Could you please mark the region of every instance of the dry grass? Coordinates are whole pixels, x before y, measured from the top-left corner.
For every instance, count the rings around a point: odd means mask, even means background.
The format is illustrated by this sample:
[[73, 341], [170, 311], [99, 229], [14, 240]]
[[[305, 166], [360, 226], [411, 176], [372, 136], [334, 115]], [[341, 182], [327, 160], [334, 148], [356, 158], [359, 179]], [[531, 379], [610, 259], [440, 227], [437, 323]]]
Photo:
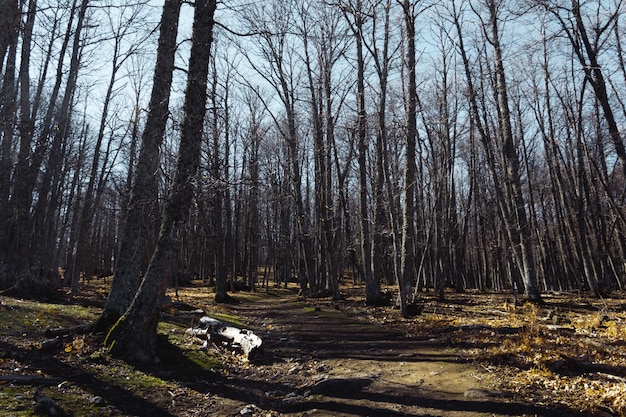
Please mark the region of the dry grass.
[[425, 313], [406, 324], [416, 334], [445, 330], [450, 344], [459, 348], [466, 359], [476, 361], [490, 371], [499, 375], [500, 389], [520, 398], [537, 404], [551, 406], [562, 404], [587, 415], [601, 415], [626, 416], [626, 307], [621, 294], [611, 300], [597, 300], [574, 294], [550, 294], [545, 296], [545, 305], [526, 304], [516, 306], [507, 294], [448, 294], [448, 302], [440, 303], [426, 296], [422, 298]]

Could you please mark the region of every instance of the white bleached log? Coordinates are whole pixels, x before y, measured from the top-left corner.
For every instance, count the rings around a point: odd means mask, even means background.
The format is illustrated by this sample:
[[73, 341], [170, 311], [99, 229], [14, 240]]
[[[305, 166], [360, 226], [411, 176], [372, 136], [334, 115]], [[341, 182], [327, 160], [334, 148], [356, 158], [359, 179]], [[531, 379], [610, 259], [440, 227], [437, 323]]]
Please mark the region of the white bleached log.
[[203, 347], [205, 348], [212, 344], [218, 345], [225, 344], [239, 348], [242, 352], [244, 358], [249, 359], [257, 353], [260, 349], [262, 342], [261, 338], [252, 332], [248, 330], [229, 325], [219, 320], [208, 316], [204, 316], [200, 320], [197, 327], [187, 329], [185, 333], [197, 336], [204, 341]]

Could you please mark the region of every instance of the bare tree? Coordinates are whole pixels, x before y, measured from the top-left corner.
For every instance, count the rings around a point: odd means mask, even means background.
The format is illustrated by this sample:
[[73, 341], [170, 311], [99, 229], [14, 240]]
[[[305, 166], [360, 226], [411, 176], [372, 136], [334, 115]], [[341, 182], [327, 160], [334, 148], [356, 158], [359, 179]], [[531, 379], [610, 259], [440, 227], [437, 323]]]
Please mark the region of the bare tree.
[[[391, 0], [378, 1], [373, 11], [371, 38], [364, 44], [372, 57], [379, 85], [377, 109], [377, 125], [375, 151], [375, 176], [373, 189], [374, 199], [374, 220], [372, 252], [372, 271], [375, 283], [384, 280], [388, 283], [397, 283], [398, 273], [394, 255], [391, 260], [388, 254], [395, 252], [390, 241], [395, 235], [394, 225], [390, 221], [390, 216], [387, 198], [389, 183], [387, 179], [387, 166], [391, 157], [388, 152], [388, 110], [389, 80], [395, 54], [400, 46], [399, 42], [395, 47], [391, 43]], [[374, 298], [369, 301], [366, 293], [366, 303], [377, 304], [383, 301], [380, 297], [380, 290], [374, 287], [370, 296]], [[383, 21], [382, 30], [379, 26], [379, 19]], [[382, 31], [382, 35], [377, 32]]]
[[139, 286], [141, 278], [141, 269], [140, 256], [144, 245], [146, 222], [150, 220], [150, 214], [156, 193], [155, 176], [159, 166], [160, 150], [169, 113], [169, 101], [176, 48], [176, 39], [181, 4], [180, 0], [169, 0], [164, 3], [161, 21], [159, 40], [149, 112], [143, 134], [124, 224], [120, 238], [120, 245], [114, 272], [111, 290], [104, 309], [95, 326], [95, 330], [104, 330], [111, 326], [129, 307]]
[[[611, 2], [611, 7], [601, 7], [599, 2], [582, 2], [578, 0], [570, 0], [568, 1], [537, 1], [537, 4], [543, 7], [552, 14], [561, 27], [570, 42], [574, 52], [586, 79], [590, 84], [603, 111], [609, 134], [614, 146], [616, 153], [622, 164], [622, 168], [626, 176], [626, 149], [615, 116], [611, 102], [602, 63], [600, 61], [601, 48], [605, 45], [606, 41], [622, 12], [624, 2], [620, 0]], [[585, 17], [591, 21], [592, 29], [585, 22]], [[585, 16], [585, 12], [594, 13], [595, 10], [595, 15]]]
[[[72, 107], [75, 103], [81, 52], [83, 48], [82, 39], [88, 0], [81, 2], [77, 10], [76, 27], [69, 31], [63, 42], [61, 57], [72, 38], [72, 49], [63, 98], [59, 104], [55, 102], [64, 77], [63, 60], [59, 61], [57, 74], [50, 104], [46, 113], [38, 141], [31, 155], [32, 129], [28, 127], [30, 118], [28, 109], [23, 109], [24, 127], [21, 131], [20, 148], [12, 183], [20, 185], [13, 188], [9, 205], [15, 214], [7, 218], [7, 253], [10, 257], [9, 263], [14, 275], [17, 291], [33, 295], [49, 292], [56, 283], [48, 278], [47, 267], [36, 264], [35, 260], [40, 258], [33, 245], [36, 241], [33, 237], [38, 226], [45, 223], [45, 213], [54, 214], [57, 208], [53, 195], [59, 185], [61, 173], [63, 153], [71, 125]], [[38, 182], [41, 166], [47, 156], [46, 168]], [[32, 212], [34, 189], [38, 185], [36, 203]], [[73, 14], [68, 24], [68, 28], [72, 28]], [[51, 142], [48, 147], [47, 142], [51, 137]]]
[[107, 16], [109, 20], [108, 25], [111, 30], [113, 46], [111, 57], [111, 65], [110, 76], [104, 97], [101, 117], [94, 147], [91, 167], [87, 187], [84, 194], [84, 200], [80, 211], [78, 227], [75, 233], [75, 246], [69, 249], [74, 255], [69, 264], [65, 276], [70, 280], [72, 293], [76, 294], [80, 292], [78, 284], [81, 272], [87, 274], [91, 273], [87, 268], [89, 249], [87, 238], [92, 229], [92, 221], [104, 187], [103, 177], [108, 163], [108, 156], [113, 138], [110, 138], [107, 147], [109, 151], [102, 155], [102, 148], [107, 126], [111, 124], [109, 109], [115, 94], [115, 88], [118, 81], [119, 73], [125, 63], [146, 39], [138, 39], [125, 47], [124, 44], [132, 34], [135, 21], [141, 19], [140, 6], [136, 5], [129, 9], [128, 16], [125, 10], [119, 10], [120, 16], [120, 22], [111, 22], [111, 17]]
[[0, 216], [3, 220], [0, 223], [0, 269], [0, 285], [6, 288], [14, 285], [14, 279], [8, 276], [10, 267], [5, 271], [5, 264], [10, 261], [9, 248], [6, 246], [8, 242], [8, 225], [5, 219], [10, 218], [9, 205], [12, 161], [13, 157], [12, 150], [13, 131], [15, 126], [16, 96], [17, 95], [15, 77], [16, 65], [17, 45], [20, 22], [20, 9], [17, 1], [11, 0], [5, 0], [0, 5], [0, 74], [2, 74], [2, 81], [0, 85], [0, 206]]
[[496, 84], [496, 91], [497, 105], [499, 117], [498, 124], [503, 143], [501, 148], [504, 180], [504, 191], [503, 200], [499, 202], [507, 227], [507, 233], [513, 253], [517, 259], [518, 266], [522, 275], [525, 293], [529, 300], [537, 302], [541, 299], [537, 283], [535, 264], [531, 242], [531, 232], [526, 212], [521, 183], [521, 175], [518, 155], [511, 125], [511, 118], [502, 47], [500, 41], [498, 12], [499, 4], [493, 0], [488, 0], [486, 4], [489, 14], [490, 36], [489, 41], [493, 47]]
[[19, 28], [20, 16], [20, 2], [16, 0], [3, 0], [0, 4], [0, 74], [4, 68], [5, 72], [9, 69], [4, 67], [6, 54], [11, 45], [16, 45]]
[[209, 209], [210, 223], [215, 241], [213, 245], [213, 258], [216, 281], [215, 301], [220, 303], [232, 300], [228, 293], [228, 278], [229, 267], [232, 268], [230, 277], [232, 290], [236, 280], [236, 268], [234, 264], [237, 258], [237, 246], [232, 237], [233, 213], [231, 199], [230, 164], [231, 131], [234, 127], [230, 124], [232, 79], [234, 74], [233, 63], [224, 55], [225, 67], [218, 67], [218, 54], [211, 59], [212, 70], [211, 77], [211, 86], [209, 90], [210, 110], [210, 126], [209, 133], [210, 146], [208, 166], [212, 184], [209, 184]]
[[196, 0], [195, 5], [192, 42], [184, 109], [184, 115], [174, 181], [166, 204], [156, 248], [141, 285], [130, 307], [110, 331], [105, 341], [112, 354], [123, 357], [128, 361], [149, 362], [158, 362], [156, 336], [161, 301], [165, 294], [169, 278], [167, 272], [172, 251], [177, 245], [175, 233], [177, 228], [184, 223], [193, 199], [195, 178], [200, 160], [200, 155], [207, 101], [207, 87], [208, 71], [213, 33], [214, 15], [217, 3], [213, 0]]
[[350, 43], [344, 33], [344, 21], [334, 8], [328, 5], [318, 8], [313, 8], [308, 5], [303, 5], [300, 13], [301, 31], [310, 98], [312, 131], [314, 146], [314, 160], [315, 172], [314, 176], [315, 200], [314, 225], [316, 246], [316, 267], [318, 274], [316, 285], [321, 289], [329, 290], [336, 299], [340, 297], [338, 282], [337, 251], [338, 240], [335, 233], [335, 205], [333, 195], [333, 176], [331, 152], [335, 138], [336, 122], [348, 89], [340, 89], [333, 77], [338, 61], [342, 59]]
[[366, 286], [366, 302], [370, 305], [374, 305], [380, 302], [381, 295], [379, 277], [374, 275], [373, 271], [372, 248], [372, 235], [370, 225], [370, 214], [368, 188], [368, 170], [367, 157], [368, 145], [365, 76], [365, 25], [368, 14], [369, 4], [364, 4], [362, 0], [357, 0], [340, 4], [344, 15], [350, 26], [355, 41], [356, 59], [356, 123], [355, 131], [358, 151], [357, 156], [359, 171], [358, 191], [359, 195], [359, 227], [360, 233], [359, 248], [361, 263], [360, 267], [361, 275]]
[[404, 183], [402, 191], [403, 197], [401, 263], [401, 272], [399, 278], [399, 299], [401, 316], [406, 317], [411, 314], [411, 290], [413, 281], [417, 278], [417, 272], [415, 254], [416, 247], [415, 242], [416, 233], [415, 202], [416, 194], [415, 190], [417, 180], [416, 176], [417, 102], [416, 76], [415, 71], [416, 66], [415, 33], [416, 5], [409, 0], [403, 0], [402, 5], [406, 37], [406, 60], [405, 64], [407, 73], [406, 92], [405, 149]]
[[[314, 279], [315, 267], [310, 217], [307, 212], [303, 191], [303, 179], [301, 162], [302, 142], [301, 134], [299, 130], [297, 104], [298, 100], [299, 72], [299, 60], [295, 50], [296, 37], [292, 35], [295, 28], [293, 2], [272, 2], [270, 6], [262, 11], [258, 8], [247, 7], [243, 17], [247, 23], [249, 32], [254, 33], [254, 38], [258, 40], [257, 49], [243, 53], [249, 65], [274, 91], [281, 106], [282, 115], [277, 115], [270, 107], [269, 102], [263, 101], [273, 119], [283, 141], [287, 154], [287, 174], [284, 179], [287, 183], [287, 192], [293, 205], [298, 252], [302, 255], [298, 260], [302, 268], [297, 267], [302, 294], [316, 295], [317, 288], [310, 285], [310, 280]], [[291, 227], [286, 224], [289, 220], [288, 213], [284, 213], [283, 220], [285, 229]], [[258, 86], [250, 86], [255, 91], [259, 92]], [[281, 233], [281, 236], [288, 237], [288, 233]], [[282, 206], [283, 211], [288, 207]], [[260, 56], [253, 56], [256, 52]], [[286, 248], [290, 246], [286, 241]]]

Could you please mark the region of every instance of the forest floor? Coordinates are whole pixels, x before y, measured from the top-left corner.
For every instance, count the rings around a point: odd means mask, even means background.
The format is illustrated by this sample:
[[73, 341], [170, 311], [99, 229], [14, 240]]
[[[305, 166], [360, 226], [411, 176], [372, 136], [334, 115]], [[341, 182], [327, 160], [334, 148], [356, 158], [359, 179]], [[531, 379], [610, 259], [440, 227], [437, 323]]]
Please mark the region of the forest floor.
[[[170, 292], [172, 303], [164, 310], [159, 328], [161, 365], [134, 367], [108, 356], [100, 346], [98, 337], [79, 333], [78, 327], [56, 334], [49, 329], [70, 328], [90, 323], [98, 316], [106, 296], [107, 286], [100, 280], [83, 285], [83, 295], [45, 303], [0, 296], [0, 416], [35, 416], [33, 396], [37, 387], [72, 416], [272, 416], [442, 416], [463, 417], [486, 416], [626, 416], [626, 302], [620, 293], [618, 298], [595, 300], [579, 294], [547, 294], [544, 305], [515, 305], [511, 294], [447, 293], [443, 303], [430, 294], [419, 294], [420, 315], [404, 320], [394, 308], [371, 308], [363, 305], [364, 287], [344, 286], [345, 300], [299, 298], [295, 287], [234, 293], [237, 304], [214, 305], [212, 292], [200, 283]], [[199, 308], [211, 316], [251, 330], [263, 339], [263, 351], [251, 361], [245, 361], [240, 353], [227, 347], [212, 347], [203, 352], [194, 338], [184, 332], [199, 320], [191, 311]]]

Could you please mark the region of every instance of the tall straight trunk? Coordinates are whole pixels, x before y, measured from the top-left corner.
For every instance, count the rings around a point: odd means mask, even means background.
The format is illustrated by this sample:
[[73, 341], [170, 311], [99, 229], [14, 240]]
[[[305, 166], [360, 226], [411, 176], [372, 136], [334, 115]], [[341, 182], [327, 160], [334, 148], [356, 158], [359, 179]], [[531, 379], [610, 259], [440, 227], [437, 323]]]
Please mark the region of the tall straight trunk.
[[[346, 163], [342, 169], [340, 162], [341, 158], [338, 151], [338, 147], [336, 142], [336, 138], [333, 136], [330, 143], [335, 170], [337, 174], [337, 184], [339, 213], [340, 223], [339, 228], [343, 237], [342, 242], [337, 245], [341, 247], [341, 252], [349, 252], [347, 261], [348, 267], [342, 267], [338, 265], [338, 270], [342, 271], [347, 268], [351, 269], [353, 281], [355, 284], [357, 280], [357, 272], [356, 250], [350, 247], [350, 243], [353, 235], [351, 225], [352, 225], [347, 195], [348, 193], [346, 182], [350, 169], [350, 164]], [[354, 152], [354, 147], [350, 146], [349, 154], [346, 160], [351, 160]]]
[[[296, 116], [294, 106], [294, 101], [290, 99], [290, 105], [287, 106], [288, 142], [289, 166], [290, 166], [291, 186], [295, 207], [297, 240], [299, 250], [301, 254], [299, 261], [303, 263], [303, 272], [300, 276], [300, 281], [301, 291], [303, 295], [317, 296], [317, 289], [315, 285], [311, 286], [310, 282], [315, 279], [315, 269], [313, 253], [313, 240], [310, 232], [310, 228], [307, 214], [305, 211], [304, 201], [302, 191], [302, 175], [300, 167], [298, 147], [298, 136], [296, 126]], [[287, 87], [282, 91], [290, 91]]]
[[317, 296], [317, 289], [315, 285], [309, 285], [315, 278], [315, 268], [313, 252], [313, 240], [311, 234], [307, 213], [305, 211], [304, 201], [302, 191], [302, 176], [300, 166], [298, 151], [298, 137], [296, 129], [296, 117], [292, 102], [287, 110], [288, 128], [288, 148], [291, 180], [291, 191], [292, 189], [295, 208], [295, 216], [298, 248], [301, 255], [298, 262], [302, 262], [303, 270], [300, 276], [300, 281], [301, 291], [303, 295]]
[[[222, 105], [218, 100], [218, 94], [217, 90], [218, 82], [218, 74], [217, 69], [214, 65], [212, 77], [212, 84], [210, 89], [211, 111], [211, 135], [213, 152], [211, 164], [211, 174], [217, 185], [215, 190], [211, 190], [213, 199], [209, 213], [212, 217], [211, 222], [215, 238], [214, 253], [215, 274], [216, 282], [215, 302], [222, 303], [229, 301], [228, 290], [228, 268], [227, 255], [229, 251], [227, 242], [224, 218], [226, 206], [231, 203], [225, 197], [225, 189], [220, 184], [222, 179], [227, 180], [224, 176], [224, 169], [228, 162], [222, 162], [222, 156], [220, 152], [220, 135], [218, 123], [219, 117], [219, 111]], [[236, 271], [233, 267], [231, 280], [236, 280]], [[224, 149], [228, 149], [228, 144], [225, 144]]]
[[454, 0], [452, 0], [454, 25], [458, 36], [458, 51], [461, 57], [466, 78], [469, 104], [470, 108], [470, 122], [471, 126], [470, 137], [471, 148], [470, 167], [471, 177], [470, 186], [473, 191], [470, 195], [476, 203], [473, 211], [474, 235], [473, 240], [479, 243], [480, 248], [480, 255], [476, 261], [477, 265], [474, 269], [476, 285], [481, 291], [486, 289], [485, 283], [490, 272], [488, 262], [487, 245], [485, 244], [487, 237], [483, 225], [483, 218], [480, 213], [481, 205], [480, 201], [483, 200], [482, 191], [479, 186], [482, 182], [478, 176], [481, 172], [478, 168], [480, 162], [477, 155], [477, 146], [474, 139], [476, 133], [484, 149], [488, 167], [494, 181], [496, 195], [499, 201], [502, 197], [502, 192], [494, 168], [494, 164], [487, 133], [482, 121], [477, 99], [478, 93], [473, 80], [473, 76], [468, 55], [464, 45], [464, 37], [461, 28], [461, 19], [462, 11], [458, 9]]
[[[57, 59], [57, 70], [55, 83], [51, 93], [47, 96], [48, 108], [39, 129], [38, 139], [33, 149], [32, 143], [34, 138], [35, 125], [42, 102], [43, 89], [47, 79], [47, 75], [53, 55], [64, 57], [71, 39], [75, 38], [73, 25], [76, 6], [74, 2], [67, 26], [67, 31], [58, 54], [53, 53], [57, 32], [56, 28], [61, 20], [55, 18], [49, 31], [50, 36], [36, 90], [31, 100], [30, 61], [31, 41], [37, 8], [37, 2], [29, 2], [28, 16], [23, 31], [20, 76], [20, 105], [19, 148], [13, 181], [14, 186], [11, 201], [11, 206], [14, 213], [30, 213], [34, 189], [37, 183], [46, 154], [51, 148], [50, 140], [55, 130], [62, 125], [58, 123], [52, 126], [53, 117], [60, 115], [57, 99], [67, 70], [63, 59]], [[49, 200], [39, 195], [41, 191], [37, 194], [38, 211], [35, 215], [27, 217], [17, 216], [12, 226], [13, 230], [30, 230], [31, 236], [35, 236], [28, 251], [32, 258], [24, 262], [37, 268], [41, 272], [45, 271], [51, 278], [56, 275], [56, 270], [59, 264], [54, 255], [54, 247], [58, 241], [54, 235], [57, 219], [59, 190], [64, 174], [61, 169], [67, 169], [67, 165], [63, 168], [56, 166], [52, 169], [46, 169], [41, 183], [46, 183], [48, 171], [53, 172], [55, 180], [49, 188], [51, 192]], [[71, 63], [67, 85], [72, 83], [71, 73], [79, 69]], [[53, 285], [44, 284], [44, 291], [48, 291]], [[44, 216], [51, 215], [51, 217], [39, 217], [43, 209]], [[80, 17], [83, 9], [80, 7], [78, 15]], [[32, 267], [30, 273], [37, 270]], [[77, 25], [79, 32], [82, 25]], [[61, 148], [67, 148], [64, 143]], [[62, 151], [62, 155], [68, 155]]]
[[[389, 43], [390, 35], [390, 1], [387, 0], [384, 6], [383, 46], [380, 55], [374, 43], [372, 53], [380, 86], [379, 99], [377, 114], [378, 118], [375, 151], [376, 162], [375, 169], [375, 182], [373, 187], [374, 199], [374, 222], [372, 252], [372, 270], [374, 285], [383, 279], [387, 282], [395, 282], [393, 278], [393, 272], [389, 267], [387, 252], [389, 242], [386, 231], [388, 224], [388, 217], [385, 204], [385, 167], [388, 159], [387, 150], [387, 115], [386, 111], [388, 90], [387, 89], [390, 63]], [[375, 305], [382, 302], [380, 290], [380, 285], [378, 288], [374, 287], [370, 293], [371, 299], [366, 299], [366, 304]], [[374, 34], [371, 41], [375, 42], [376, 38]]]
[[[129, 149], [128, 153], [129, 157], [128, 168], [125, 180], [125, 186], [120, 205], [124, 208], [128, 207], [133, 180], [136, 167], [137, 150], [139, 138], [141, 106], [139, 93], [135, 91], [135, 99], [133, 111], [133, 115], [130, 132], [131, 130]], [[120, 222], [124, 225], [127, 214], [126, 211], [122, 211], [120, 218]]]
[[1, 139], [0, 160], [0, 288], [7, 288], [13, 286], [16, 282], [17, 276], [13, 273], [15, 260], [9, 241], [10, 212], [9, 198], [11, 190], [11, 170], [13, 158], [12, 152], [13, 132], [15, 127], [16, 113], [16, 82], [15, 78], [18, 34], [19, 30], [19, 9], [16, 1], [10, 0], [5, 0], [0, 5], [3, 9], [0, 16], [0, 71], [6, 58], [6, 65], [2, 73], [2, 83], [0, 93], [0, 135]]
[[[361, 262], [361, 274], [366, 286], [366, 303], [375, 304], [380, 299], [380, 283], [372, 272], [372, 243], [371, 238], [368, 187], [367, 151], [368, 147], [367, 138], [367, 118], [365, 98], [365, 64], [363, 38], [364, 14], [362, 0], [357, 0], [353, 11], [354, 22], [350, 22], [356, 44], [357, 64], [357, 124], [356, 129], [358, 153], [359, 181], [359, 216], [360, 238], [359, 246]], [[343, 11], [347, 18], [347, 12]]]
[[[609, 135], [614, 145], [617, 156], [621, 162], [624, 173], [626, 176], [626, 149], [610, 102], [605, 79], [598, 57], [598, 50], [589, 37], [580, 9], [579, 0], [571, 0], [572, 7], [572, 11], [576, 24], [576, 29], [574, 33], [579, 37], [576, 40], [578, 45], [573, 45], [577, 54], [578, 58], [588, 80], [592, 86], [596, 97], [604, 113]], [[598, 37], [601, 33], [601, 29], [595, 30]], [[615, 19], [620, 15], [616, 13], [613, 18]], [[606, 25], [605, 29], [611, 26]], [[575, 38], [570, 38], [573, 42]]]
[[314, 285], [326, 284], [328, 277], [326, 274], [326, 265], [328, 253], [323, 229], [324, 219], [326, 208], [324, 201], [324, 192], [325, 160], [323, 156], [324, 148], [324, 135], [321, 97], [322, 93], [318, 83], [314, 80], [313, 70], [309, 52], [309, 35], [306, 26], [303, 30], [303, 45], [311, 109], [312, 131], [314, 147], [314, 226], [316, 268], [318, 272]]
[[[28, 227], [23, 224], [25, 215], [30, 211], [32, 203], [32, 197], [44, 159], [51, 146], [48, 142], [56, 129], [59, 125], [54, 123], [54, 118], [59, 112], [57, 103], [66, 71], [64, 58], [75, 30], [74, 25], [75, 13], [70, 13], [65, 36], [58, 53], [59, 58], [56, 71], [54, 85], [48, 99], [49, 103], [41, 124], [42, 128], [33, 147], [32, 137], [28, 136], [21, 137], [13, 181], [21, 186], [14, 189], [11, 196], [10, 207], [17, 216], [13, 221], [12, 228], [16, 230]], [[44, 82], [42, 77], [33, 103], [32, 116], [37, 114]], [[73, 0], [71, 9], [76, 10], [77, 0]], [[50, 46], [46, 60], [49, 60], [52, 50]], [[83, 24], [77, 25], [78, 28]]]
[[[13, 235], [9, 240], [12, 245], [17, 261], [16, 271], [18, 275], [17, 290], [33, 294], [50, 292], [53, 283], [48, 281], [46, 277], [33, 274], [33, 268], [40, 266], [35, 264], [35, 259], [41, 259], [41, 254], [36, 252], [47, 244], [39, 244], [33, 236], [45, 236], [45, 231], [50, 225], [51, 219], [46, 219], [46, 214], [55, 212], [57, 201], [55, 193], [61, 179], [66, 142], [69, 134], [79, 70], [82, 47], [82, 36], [89, 0], [82, 0], [78, 9], [76, 27], [73, 32], [72, 49], [66, 83], [62, 101], [55, 107], [52, 101], [47, 115], [55, 114], [54, 131], [44, 128], [31, 160], [30, 167], [28, 157], [31, 138], [27, 136], [21, 138], [20, 153], [16, 170], [16, 180], [24, 180], [13, 194], [11, 204], [17, 214], [13, 230]], [[52, 141], [48, 149], [46, 165], [37, 187], [37, 200], [31, 216], [33, 193], [40, 167], [44, 159], [45, 143], [49, 138], [52, 134]], [[58, 72], [55, 88], [60, 86], [61, 77]], [[64, 44], [69, 41], [66, 37]]]
[[573, 188], [564, 177], [563, 161], [559, 157], [560, 153], [556, 139], [556, 128], [554, 120], [555, 107], [552, 103], [551, 75], [549, 71], [549, 57], [546, 37], [544, 35], [542, 47], [542, 63], [544, 98], [544, 103], [537, 103], [536, 108], [545, 109], [545, 115], [537, 110], [536, 119], [537, 123], [541, 130], [543, 139], [545, 157], [550, 178], [551, 203], [554, 208], [556, 225], [554, 235], [556, 253], [553, 257], [559, 259], [560, 269], [554, 270], [561, 275], [559, 283], [567, 279], [569, 285], [576, 287], [579, 280], [578, 273], [579, 268], [572, 274], [574, 268], [570, 266], [574, 264], [572, 259], [579, 250], [575, 247], [580, 243], [573, 235], [574, 225], [572, 224], [573, 214], [569, 211], [573, 208], [568, 203], [571, 199], [566, 196], [567, 190]]
[[585, 157], [583, 147], [582, 131], [579, 128], [576, 140], [576, 152], [577, 162], [576, 166], [577, 176], [576, 181], [577, 185], [576, 214], [576, 229], [580, 250], [581, 266], [584, 277], [593, 293], [596, 297], [600, 297], [600, 290], [597, 276], [594, 272], [593, 268], [592, 253], [589, 243], [591, 231], [588, 231], [587, 220], [585, 214], [590, 208], [589, 199], [593, 198], [590, 194], [587, 168], [585, 165]]
[[[70, 280], [71, 290], [72, 294], [80, 294], [79, 281], [81, 272], [85, 269], [88, 258], [90, 249], [87, 240], [88, 235], [91, 230], [95, 207], [100, 199], [99, 190], [96, 190], [99, 176], [98, 174], [101, 156], [101, 150], [108, 118], [109, 116], [109, 108], [113, 94], [115, 84], [117, 80], [117, 73], [120, 68], [119, 62], [120, 58], [119, 53], [120, 43], [120, 39], [116, 38], [112, 59], [111, 75], [108, 84], [103, 103], [103, 107], [100, 122], [99, 130], [96, 138], [87, 188], [85, 192], [84, 202], [80, 210], [80, 214], [78, 226], [76, 244], [76, 248], [69, 248], [74, 254], [70, 264], [66, 275]], [[102, 164], [106, 165], [106, 157]]]
[[[289, 76], [283, 67], [284, 62], [279, 62], [277, 70], [278, 83], [277, 88], [283, 102], [286, 118], [286, 130], [284, 134], [287, 145], [289, 187], [295, 210], [295, 226], [298, 251], [301, 255], [297, 262], [303, 266], [302, 270], [298, 267], [300, 279], [300, 290], [303, 295], [317, 296], [317, 286], [311, 286], [310, 282], [315, 279], [315, 265], [313, 251], [313, 239], [311, 235], [309, 217], [306, 212], [302, 189], [302, 171], [300, 166], [299, 139], [297, 128], [296, 99], [295, 92], [290, 83]], [[276, 59], [284, 59], [277, 52], [273, 52]], [[287, 35], [283, 32], [282, 36]]]
[[20, 19], [19, 0], [0, 0], [0, 73], [2, 73], [6, 55], [11, 45], [16, 46], [18, 32], [20, 25]]
[[194, 192], [193, 186], [199, 164], [207, 99], [207, 84], [209, 63], [213, 34], [214, 16], [216, 0], [196, 0], [195, 5], [192, 42], [184, 107], [181, 137], [174, 181], [167, 200], [156, 247], [145, 276], [131, 306], [110, 331], [105, 341], [113, 355], [124, 357], [127, 361], [149, 362], [158, 363], [157, 350], [157, 327], [161, 301], [164, 297], [168, 281], [167, 267], [172, 250], [177, 247], [175, 232], [177, 226], [183, 225], [188, 214]]
[[181, 0], [166, 0], [163, 7], [153, 85], [149, 107], [149, 111], [137, 161], [124, 224], [122, 228], [111, 290], [103, 311], [95, 326], [96, 330], [101, 331], [110, 327], [129, 307], [140, 284], [141, 258], [149, 225], [151, 209], [156, 198], [156, 190], [155, 177], [158, 171], [160, 159], [160, 150], [169, 113], [169, 102], [176, 46]]
[[19, 127], [21, 143], [31, 143], [34, 130], [34, 120], [35, 114], [31, 113], [30, 74], [30, 60], [32, 39], [37, 7], [37, 0], [29, 1], [26, 23], [23, 29], [20, 62], [19, 82], [20, 84], [20, 122]]
[[63, 222], [64, 231], [68, 236], [67, 251], [67, 256], [64, 263], [69, 265], [72, 261], [73, 254], [69, 248], [75, 247], [76, 236], [75, 232], [78, 226], [80, 212], [79, 207], [81, 206], [83, 194], [80, 191], [81, 186], [83, 165], [86, 158], [87, 140], [87, 127], [84, 123], [80, 136], [80, 140], [78, 145], [77, 156], [74, 166], [74, 171], [69, 189], [69, 196], [66, 203], [69, 207], [73, 207], [73, 209], [69, 210]]
[[417, 277], [417, 273], [415, 261], [415, 192], [417, 176], [416, 159], [416, 150], [417, 128], [416, 124], [417, 104], [416, 76], [415, 71], [416, 62], [415, 45], [415, 18], [410, 0], [403, 0], [403, 12], [406, 34], [406, 53], [407, 85], [405, 108], [406, 113], [405, 138], [405, 154], [404, 179], [402, 193], [403, 198], [401, 255], [400, 278], [399, 287], [401, 316], [406, 317], [410, 314], [409, 304], [414, 300], [410, 300], [412, 283]]
[[261, 141], [257, 130], [252, 137], [252, 142], [250, 146], [249, 166], [250, 186], [247, 211], [248, 223], [247, 231], [249, 256], [248, 261], [248, 284], [250, 289], [254, 290], [258, 277], [259, 255], [260, 227], [259, 204], [259, 189], [260, 183], [259, 164], [258, 160], [259, 154], [259, 145]]
[[335, 119], [332, 112], [332, 90], [330, 69], [325, 74], [324, 88], [326, 105], [326, 133], [323, 153], [322, 157], [324, 161], [324, 171], [322, 180], [324, 181], [323, 194], [324, 214], [322, 227], [323, 239], [326, 243], [326, 250], [327, 256], [326, 261], [327, 287], [332, 293], [334, 298], [337, 299], [341, 297], [338, 279], [338, 238], [335, 231], [337, 224], [336, 208], [333, 193], [334, 186], [333, 182], [331, 150], [335, 140]]
[[526, 213], [521, 182], [521, 176], [519, 164], [519, 158], [513, 136], [506, 80], [498, 23], [496, 4], [493, 0], [488, 0], [488, 6], [490, 14], [491, 32], [491, 41], [494, 51], [494, 60], [499, 117], [499, 127], [503, 142], [503, 155], [505, 182], [505, 200], [503, 204], [509, 206], [503, 216], [507, 224], [507, 233], [514, 253], [519, 251], [517, 258], [522, 263], [519, 267], [526, 295], [530, 301], [540, 301], [541, 297], [538, 289], [534, 258], [531, 241], [532, 235]]
[[333, 235], [333, 215], [331, 155], [330, 151], [334, 138], [335, 121], [332, 111], [333, 102], [332, 79], [332, 69], [337, 59], [334, 29], [334, 25], [330, 24], [328, 28], [324, 28], [319, 36], [320, 40], [313, 44], [316, 49], [319, 66], [319, 73], [316, 77], [313, 72], [313, 66], [309, 52], [309, 42], [311, 34], [305, 17], [302, 30], [303, 47], [307, 72], [308, 89], [310, 93], [311, 117], [313, 126], [314, 158], [314, 211], [314, 225], [317, 278], [315, 282], [319, 288], [330, 291], [335, 299], [340, 297], [339, 288], [337, 278], [335, 245]]

